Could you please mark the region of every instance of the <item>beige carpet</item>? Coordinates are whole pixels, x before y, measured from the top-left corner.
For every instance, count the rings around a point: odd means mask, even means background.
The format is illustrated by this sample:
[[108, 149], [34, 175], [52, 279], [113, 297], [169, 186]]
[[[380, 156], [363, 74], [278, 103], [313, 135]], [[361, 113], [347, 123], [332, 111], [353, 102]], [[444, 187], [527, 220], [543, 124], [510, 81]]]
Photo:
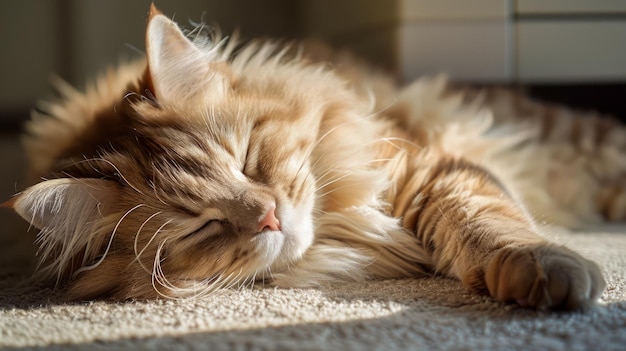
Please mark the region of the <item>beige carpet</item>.
[[195, 300], [179, 301], [62, 303], [59, 294], [48, 289], [16, 284], [28, 261], [23, 240], [4, 234], [0, 249], [0, 349], [88, 349], [211, 350], [229, 349], [274, 350], [391, 350], [414, 349], [471, 350], [626, 350], [626, 227], [604, 228], [602, 233], [561, 234], [558, 239], [601, 263], [605, 269], [608, 285], [600, 306], [587, 313], [545, 313], [499, 304], [487, 298], [470, 295], [457, 281], [440, 278], [373, 282], [365, 284], [344, 284], [322, 289], [299, 289], [291, 290], [257, 287], [236, 291], [227, 291], [217, 296]]

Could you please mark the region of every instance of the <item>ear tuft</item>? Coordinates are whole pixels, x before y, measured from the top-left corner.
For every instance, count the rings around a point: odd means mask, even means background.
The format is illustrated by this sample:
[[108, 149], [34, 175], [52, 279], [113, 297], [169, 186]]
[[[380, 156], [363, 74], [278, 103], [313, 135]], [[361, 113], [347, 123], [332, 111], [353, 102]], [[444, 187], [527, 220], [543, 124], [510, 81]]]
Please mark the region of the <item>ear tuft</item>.
[[162, 15], [162, 13], [155, 5], [153, 1], [150, 5], [148, 20], [152, 19], [154, 16], [158, 15]]
[[9, 208], [14, 208], [14, 204], [16, 199], [15, 197], [12, 198], [6, 201], [1, 204], [0, 203], [0, 207]]

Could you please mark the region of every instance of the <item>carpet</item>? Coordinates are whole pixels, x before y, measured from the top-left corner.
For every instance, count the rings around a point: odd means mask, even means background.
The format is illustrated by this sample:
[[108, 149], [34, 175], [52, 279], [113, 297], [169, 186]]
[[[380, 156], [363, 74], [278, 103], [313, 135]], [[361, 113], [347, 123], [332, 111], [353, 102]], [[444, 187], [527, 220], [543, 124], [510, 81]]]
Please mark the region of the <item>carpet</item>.
[[62, 294], [45, 287], [28, 285], [20, 282], [26, 271], [28, 246], [23, 238], [10, 240], [4, 235], [0, 252], [0, 348], [22, 350], [126, 349], [153, 350], [404, 350], [622, 350], [626, 349], [626, 226], [617, 226], [581, 233], [559, 233], [556, 240], [566, 244], [603, 265], [608, 285], [599, 306], [585, 313], [555, 313], [536, 311], [499, 303], [489, 298], [471, 295], [457, 281], [440, 277], [341, 284], [315, 289], [280, 289], [258, 286], [226, 291], [211, 297], [187, 300], [134, 301], [121, 303], [101, 301], [74, 303], [62, 302]]

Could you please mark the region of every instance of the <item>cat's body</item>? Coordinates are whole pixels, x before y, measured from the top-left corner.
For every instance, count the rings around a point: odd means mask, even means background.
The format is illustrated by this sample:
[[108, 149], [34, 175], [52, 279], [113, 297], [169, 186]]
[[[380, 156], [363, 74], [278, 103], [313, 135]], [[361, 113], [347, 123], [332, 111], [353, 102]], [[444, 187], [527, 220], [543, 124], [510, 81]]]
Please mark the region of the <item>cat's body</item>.
[[[602, 218], [622, 219], [626, 216], [624, 129], [616, 124], [578, 117], [543, 125], [532, 120], [555, 108], [536, 105], [513, 94], [498, 91], [488, 94], [451, 90], [442, 78], [420, 80], [399, 92], [384, 78], [337, 63], [334, 71], [279, 50], [275, 44], [250, 44], [234, 56], [229, 45], [190, 43], [173, 23], [153, 9], [147, 31], [147, 60], [113, 70], [84, 94], [63, 87], [66, 100], [46, 107], [51, 117], [39, 116], [29, 125], [28, 148], [36, 175], [55, 174], [57, 179], [44, 181], [24, 191], [12, 201], [17, 212], [39, 228], [43, 256], [49, 275], [71, 281], [70, 294], [77, 298], [111, 296], [116, 298], [187, 297], [262, 279], [277, 286], [309, 286], [331, 280], [406, 277], [435, 272], [460, 279], [469, 289], [525, 305], [571, 309], [588, 307], [605, 288], [599, 267], [577, 254], [542, 237], [534, 219], [572, 226]], [[557, 133], [557, 123], [570, 132]]]

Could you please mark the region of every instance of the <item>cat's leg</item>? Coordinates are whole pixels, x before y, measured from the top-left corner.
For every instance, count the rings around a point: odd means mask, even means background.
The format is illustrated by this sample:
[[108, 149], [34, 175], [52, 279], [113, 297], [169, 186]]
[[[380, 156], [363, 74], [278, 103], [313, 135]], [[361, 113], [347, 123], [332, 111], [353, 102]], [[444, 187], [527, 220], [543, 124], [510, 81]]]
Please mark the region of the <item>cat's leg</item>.
[[433, 258], [433, 271], [459, 278], [465, 286], [476, 292], [490, 295], [501, 301], [515, 301], [522, 305], [535, 307], [572, 310], [585, 309], [592, 305], [604, 289], [605, 284], [599, 267], [593, 262], [565, 247], [551, 243], [539, 234], [532, 221], [522, 208], [493, 176], [483, 169], [464, 160], [439, 158], [435, 164], [425, 162], [415, 168], [415, 172], [403, 180], [397, 189], [394, 211], [395, 215], [403, 218], [403, 225], [416, 233], [421, 243]]

